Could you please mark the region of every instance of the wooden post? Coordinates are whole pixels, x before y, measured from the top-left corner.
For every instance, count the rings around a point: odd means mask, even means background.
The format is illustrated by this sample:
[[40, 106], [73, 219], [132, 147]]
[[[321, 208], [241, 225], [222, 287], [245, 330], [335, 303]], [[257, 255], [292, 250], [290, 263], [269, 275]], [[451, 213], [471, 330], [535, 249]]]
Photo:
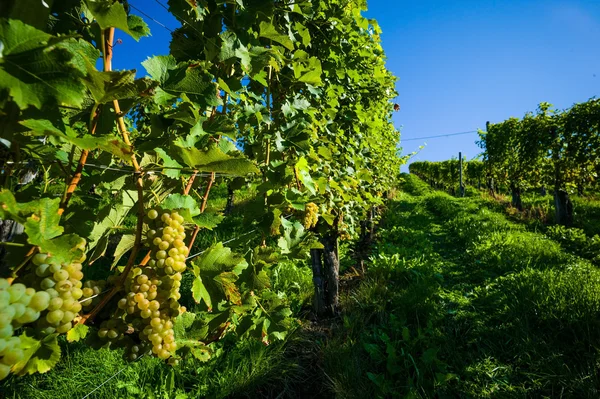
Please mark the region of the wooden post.
[[325, 280], [323, 274], [323, 268], [322, 259], [323, 249], [310, 249], [311, 259], [311, 263], [313, 274], [313, 281], [315, 289], [314, 300], [314, 309], [317, 316], [321, 316], [326, 313], [325, 296]]
[[465, 190], [463, 182], [463, 163], [462, 154], [463, 153], [459, 152], [459, 188], [460, 196], [463, 197], [465, 196]]

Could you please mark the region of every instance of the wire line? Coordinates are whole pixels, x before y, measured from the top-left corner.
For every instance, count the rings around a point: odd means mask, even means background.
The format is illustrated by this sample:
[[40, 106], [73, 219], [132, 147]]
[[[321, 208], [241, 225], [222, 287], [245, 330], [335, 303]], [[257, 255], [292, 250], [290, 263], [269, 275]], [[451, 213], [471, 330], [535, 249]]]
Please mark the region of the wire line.
[[475, 130], [472, 130], [474, 131], [469, 131], [454, 133], [440, 135], [432, 136], [421, 137], [405, 139], [401, 139], [401, 142], [421, 140], [426, 139], [437, 138], [454, 136], [461, 135], [476, 133], [479, 131]]

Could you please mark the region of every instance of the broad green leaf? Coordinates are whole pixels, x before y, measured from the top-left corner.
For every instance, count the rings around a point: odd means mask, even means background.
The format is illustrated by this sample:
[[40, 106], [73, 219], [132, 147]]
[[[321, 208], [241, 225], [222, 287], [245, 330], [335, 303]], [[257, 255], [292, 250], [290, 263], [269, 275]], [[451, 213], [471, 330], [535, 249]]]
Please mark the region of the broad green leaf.
[[316, 193], [316, 187], [314, 182], [310, 174], [310, 169], [307, 161], [305, 157], [301, 157], [296, 164], [296, 168], [298, 172], [299, 179], [310, 192], [314, 196]]
[[[137, 41], [143, 36], [149, 34], [148, 28], [139, 17], [129, 22], [127, 14], [122, 4], [118, 1], [106, 0], [85, 0], [85, 4], [102, 30], [113, 27], [119, 29], [128, 34]], [[130, 29], [130, 23], [133, 30], [132, 32]]]
[[90, 328], [86, 325], [77, 323], [72, 329], [67, 332], [67, 341], [70, 342], [77, 342], [83, 339], [87, 336], [89, 329]]
[[37, 136], [43, 136], [50, 135], [59, 139], [64, 142], [73, 144], [82, 149], [91, 150], [98, 149], [112, 154], [127, 162], [131, 162], [132, 149], [125, 144], [120, 137], [110, 135], [100, 136], [85, 135], [82, 137], [73, 136], [74, 132], [68, 128], [66, 133], [54, 126], [50, 121], [41, 119], [29, 119], [19, 123], [30, 129], [30, 133]]
[[101, 72], [97, 71], [91, 65], [88, 74], [85, 79], [85, 83], [97, 104], [102, 104], [110, 102], [114, 100], [135, 99], [152, 89], [158, 83], [147, 78], [135, 79], [135, 70], [127, 71], [117, 71]]
[[21, 109], [25, 109], [29, 106], [40, 108], [46, 104], [58, 102], [60, 104], [79, 107], [84, 99], [85, 89], [80, 79], [83, 75], [72, 62], [74, 55], [69, 48], [60, 46], [61, 41], [74, 40], [67, 36], [56, 38], [23, 23], [17, 20], [0, 19], [0, 41], [3, 46], [0, 61], [0, 89], [5, 89]]
[[167, 154], [167, 152], [160, 148], [156, 148], [155, 151], [158, 155], [163, 161], [163, 166], [166, 168], [163, 170], [163, 174], [172, 179], [178, 179], [181, 173], [180, 169], [184, 167], [176, 161]]
[[195, 278], [192, 289], [194, 298], [198, 304], [202, 299], [211, 310], [212, 304], [225, 300], [229, 301], [236, 304], [241, 304], [241, 295], [238, 288], [235, 283], [239, 275], [248, 265], [242, 256], [232, 253], [231, 248], [223, 247], [223, 243], [218, 243], [207, 249], [200, 257], [192, 261], [193, 271]]
[[189, 222], [194, 222], [193, 218], [201, 213], [200, 209], [196, 200], [192, 196], [188, 195], [174, 194], [170, 194], [165, 198], [161, 204], [161, 208], [165, 210], [179, 210], [179, 213], [183, 216], [185, 220]]
[[250, 173], [258, 173], [259, 171], [253, 163], [242, 155], [233, 156], [225, 153], [219, 148], [217, 144], [212, 143], [206, 150], [200, 150], [196, 148], [191, 148], [175, 147], [175, 151], [181, 158], [185, 164], [194, 169], [205, 172], [213, 172], [230, 174], [240, 176], [246, 175]]
[[278, 241], [278, 245], [281, 250], [282, 254], [291, 254], [294, 248], [302, 242], [304, 238], [304, 233], [305, 229], [301, 223], [297, 221], [296, 222], [290, 221], [282, 217], [281, 221], [284, 229], [284, 233], [283, 237], [280, 237]]
[[224, 216], [220, 214], [208, 211], [205, 212], [193, 218], [193, 223], [197, 225], [199, 228], [203, 228], [211, 230], [218, 226], [224, 218]]
[[293, 51], [294, 46], [292, 41], [288, 35], [279, 32], [273, 24], [265, 21], [261, 21], [259, 29], [260, 29], [259, 36], [273, 41], [282, 45], [288, 49]]
[[197, 265], [193, 265], [193, 271], [195, 276], [196, 276], [193, 282], [192, 287], [192, 293], [194, 300], [198, 303], [204, 301], [207, 307], [209, 312], [212, 311], [212, 301], [208, 292], [206, 288], [203, 283], [202, 279], [200, 275], [200, 269]]
[[113, 255], [114, 259], [112, 264], [111, 269], [115, 267], [123, 256], [130, 250], [133, 248], [135, 241], [135, 236], [131, 234], [124, 234], [121, 238], [117, 246]]
[[127, 18], [129, 33], [136, 41], [143, 37], [150, 36], [150, 30], [148, 26], [144, 20], [140, 17], [136, 15], [129, 14]]
[[24, 352], [24, 356], [22, 360], [14, 365], [11, 370], [14, 374], [21, 376], [28, 374], [41, 373], [46, 373], [56, 365], [60, 359], [61, 351], [57, 341], [58, 334], [52, 334], [47, 336], [40, 340], [29, 337], [25, 333], [20, 336], [21, 344], [21, 348]]

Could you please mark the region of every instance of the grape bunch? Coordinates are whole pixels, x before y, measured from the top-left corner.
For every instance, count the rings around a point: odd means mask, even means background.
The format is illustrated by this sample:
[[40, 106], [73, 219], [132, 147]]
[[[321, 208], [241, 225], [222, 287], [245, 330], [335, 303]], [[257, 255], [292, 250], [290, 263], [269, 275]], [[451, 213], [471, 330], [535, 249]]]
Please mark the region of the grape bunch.
[[33, 280], [33, 286], [46, 292], [50, 297], [50, 302], [45, 316], [38, 321], [38, 331], [43, 335], [55, 333], [66, 333], [73, 327], [72, 322], [82, 309], [81, 299], [84, 295], [82, 289], [83, 285], [81, 281], [83, 277], [81, 259], [68, 263], [62, 263], [47, 254], [41, 253], [34, 256], [32, 260], [35, 267], [34, 275], [25, 276], [25, 280]]
[[83, 284], [82, 293], [82, 298], [80, 301], [84, 310], [88, 311], [92, 309], [100, 302], [101, 298], [100, 294], [105, 290], [107, 282], [102, 280], [97, 281], [93, 280], [88, 280]]
[[[138, 332], [139, 343], [129, 346], [129, 359], [134, 360], [143, 354], [154, 354], [162, 359], [168, 359], [174, 354], [177, 348], [174, 337], [173, 320], [180, 312], [179, 300], [181, 296], [179, 292], [182, 277], [181, 273], [186, 269], [185, 261], [189, 250], [184, 242], [186, 236], [183, 224], [184, 218], [175, 211], [161, 211], [153, 209], [148, 212], [146, 220], [149, 228], [147, 232], [145, 242], [150, 248], [150, 260], [146, 266], [132, 269], [125, 279], [126, 296], [119, 300], [118, 305], [120, 312], [119, 318]], [[99, 332], [97, 336], [109, 342], [124, 340], [121, 323], [110, 320]]]
[[305, 211], [303, 223], [304, 227], [308, 230], [309, 229], [316, 226], [318, 222], [318, 212], [319, 208], [316, 204], [311, 202], [312, 203], [307, 203], [305, 206]]
[[20, 337], [13, 336], [14, 330], [26, 324], [34, 322], [40, 318], [41, 313], [48, 308], [52, 297], [45, 291], [37, 291], [33, 288], [24, 286], [26, 285], [19, 283], [11, 285], [6, 279], [0, 278], [0, 381], [8, 376], [11, 367], [23, 359], [24, 353], [21, 347], [21, 342]]

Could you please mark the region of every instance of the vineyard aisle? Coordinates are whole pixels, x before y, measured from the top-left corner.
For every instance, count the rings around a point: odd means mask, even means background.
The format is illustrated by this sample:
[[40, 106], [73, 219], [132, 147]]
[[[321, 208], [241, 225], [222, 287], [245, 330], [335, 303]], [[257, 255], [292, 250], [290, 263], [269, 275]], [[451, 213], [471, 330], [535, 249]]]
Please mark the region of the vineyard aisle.
[[522, 225], [509, 221], [503, 214], [486, 209], [479, 198], [457, 199], [445, 194], [435, 193], [416, 177], [408, 175], [405, 190], [390, 204], [379, 232], [380, 240], [366, 280], [344, 297], [344, 328], [330, 341], [325, 350], [325, 369], [340, 397], [358, 397], [356, 393], [387, 396], [440, 397], [551, 397], [562, 394], [566, 397], [597, 397], [599, 352], [593, 347], [600, 337], [594, 316], [600, 308], [600, 272], [585, 260], [564, 252], [557, 243], [540, 234], [529, 232]]

